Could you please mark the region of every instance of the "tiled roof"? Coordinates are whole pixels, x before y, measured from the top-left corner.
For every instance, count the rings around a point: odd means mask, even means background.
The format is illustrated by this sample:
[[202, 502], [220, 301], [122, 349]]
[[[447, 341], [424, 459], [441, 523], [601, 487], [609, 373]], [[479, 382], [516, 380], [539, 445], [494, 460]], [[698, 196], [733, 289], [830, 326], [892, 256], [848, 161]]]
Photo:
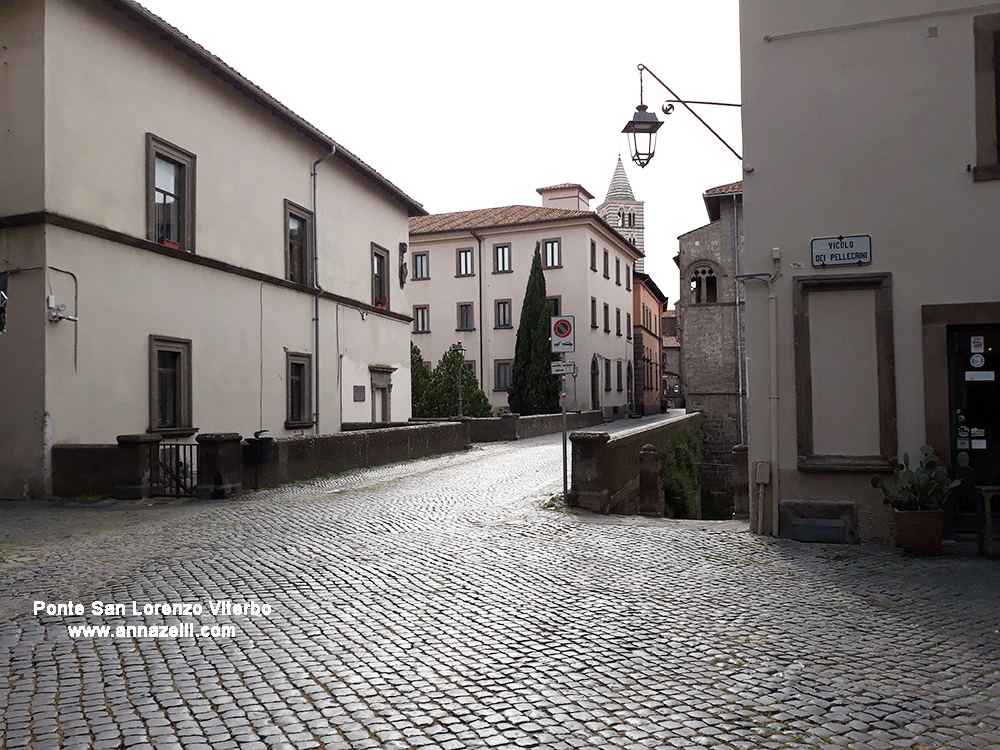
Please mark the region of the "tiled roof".
[[595, 197], [586, 190], [582, 185], [574, 183], [564, 183], [547, 187], [539, 188], [535, 191], [542, 195], [545, 192], [556, 190], [573, 188], [578, 189], [589, 198], [592, 199]]
[[135, 0], [109, 0], [110, 4], [191, 56], [199, 62], [206, 65], [248, 98], [270, 110], [282, 120], [328, 147], [336, 149], [336, 156], [384, 187], [407, 205], [411, 215], [424, 215], [426, 211], [421, 204], [415, 201], [377, 171], [317, 128], [302, 118], [208, 50], [143, 6]]
[[505, 207], [482, 209], [415, 217], [410, 218], [410, 234], [420, 234], [534, 224], [586, 217], [592, 217], [601, 221], [593, 212], [586, 211], [519, 205]]
[[728, 195], [736, 193], [742, 193], [743, 189], [743, 185], [742, 181], [735, 182], [723, 185], [706, 190], [704, 194], [705, 196], [714, 195]]
[[619, 158], [608, 191], [605, 201], [605, 203], [614, 200], [619, 200], [634, 201], [635, 198], [620, 157]]

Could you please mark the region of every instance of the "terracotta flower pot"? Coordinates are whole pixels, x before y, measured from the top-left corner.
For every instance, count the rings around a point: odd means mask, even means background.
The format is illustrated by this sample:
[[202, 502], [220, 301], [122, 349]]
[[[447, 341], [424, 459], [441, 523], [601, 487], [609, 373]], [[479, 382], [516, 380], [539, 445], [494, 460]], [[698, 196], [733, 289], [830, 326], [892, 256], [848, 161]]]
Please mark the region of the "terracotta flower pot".
[[894, 510], [894, 517], [897, 537], [897, 541], [904, 551], [925, 555], [941, 555], [944, 532], [944, 510], [932, 510], [904, 511]]

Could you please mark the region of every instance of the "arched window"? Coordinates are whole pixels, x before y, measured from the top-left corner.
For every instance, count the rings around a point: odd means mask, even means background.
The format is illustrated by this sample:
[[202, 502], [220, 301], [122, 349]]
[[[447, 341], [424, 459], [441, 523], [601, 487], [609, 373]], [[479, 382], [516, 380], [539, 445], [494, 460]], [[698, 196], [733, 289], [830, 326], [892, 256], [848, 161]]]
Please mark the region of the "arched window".
[[700, 304], [713, 303], [717, 302], [717, 279], [713, 269], [707, 266], [703, 266], [696, 269], [691, 273], [690, 283], [691, 296], [689, 301], [693, 304]]
[[625, 225], [625, 216], [624, 209], [618, 209], [618, 227], [622, 229]]
[[630, 212], [629, 215], [629, 227], [634, 227], [635, 225], [635, 216], [634, 212]]

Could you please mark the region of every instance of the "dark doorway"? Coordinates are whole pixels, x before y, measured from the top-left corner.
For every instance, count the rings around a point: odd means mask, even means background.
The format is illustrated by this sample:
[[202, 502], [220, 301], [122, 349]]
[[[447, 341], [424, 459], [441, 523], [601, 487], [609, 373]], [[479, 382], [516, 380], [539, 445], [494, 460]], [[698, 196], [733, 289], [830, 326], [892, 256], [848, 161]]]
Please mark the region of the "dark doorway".
[[950, 415], [950, 437], [953, 456], [963, 451], [969, 455], [973, 476], [953, 492], [947, 511], [947, 532], [975, 532], [978, 527], [978, 513], [983, 501], [973, 487], [977, 485], [1000, 485], [1000, 324], [985, 325], [956, 325], [947, 327]]

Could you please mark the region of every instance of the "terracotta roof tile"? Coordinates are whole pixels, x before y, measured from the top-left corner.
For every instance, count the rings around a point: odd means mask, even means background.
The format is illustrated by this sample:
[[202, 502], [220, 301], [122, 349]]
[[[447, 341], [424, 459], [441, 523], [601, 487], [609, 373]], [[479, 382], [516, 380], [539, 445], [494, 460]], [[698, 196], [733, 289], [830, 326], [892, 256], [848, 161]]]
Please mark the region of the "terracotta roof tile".
[[599, 219], [595, 213], [587, 211], [517, 205], [504, 207], [481, 209], [416, 217], [410, 218], [410, 234], [420, 234], [525, 225], [588, 217]]
[[719, 186], [706, 190], [704, 194], [705, 196], [714, 195], [727, 195], [737, 193], [742, 193], [744, 184], [740, 181]]

